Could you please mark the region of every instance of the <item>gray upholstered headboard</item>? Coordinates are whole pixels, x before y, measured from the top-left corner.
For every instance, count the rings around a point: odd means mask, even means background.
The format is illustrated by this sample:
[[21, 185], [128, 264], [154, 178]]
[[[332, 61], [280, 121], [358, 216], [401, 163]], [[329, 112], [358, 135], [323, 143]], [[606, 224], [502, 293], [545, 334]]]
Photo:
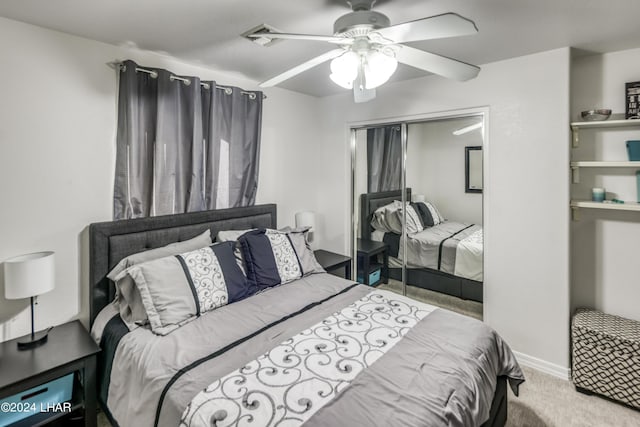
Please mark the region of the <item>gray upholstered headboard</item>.
[[[370, 224], [374, 211], [380, 207], [391, 203], [395, 200], [402, 200], [402, 195], [401, 190], [395, 190], [391, 191], [360, 194], [360, 221], [361, 239], [370, 239], [371, 237], [372, 228]], [[411, 188], [406, 188], [406, 200], [411, 202]]]
[[90, 316], [91, 326], [99, 311], [114, 299], [115, 293], [114, 285], [105, 275], [122, 259], [131, 254], [192, 238], [209, 228], [213, 239], [220, 230], [259, 228], [277, 228], [277, 211], [275, 203], [256, 206], [189, 213], [137, 219], [97, 223], [91, 224], [89, 228], [90, 240]]

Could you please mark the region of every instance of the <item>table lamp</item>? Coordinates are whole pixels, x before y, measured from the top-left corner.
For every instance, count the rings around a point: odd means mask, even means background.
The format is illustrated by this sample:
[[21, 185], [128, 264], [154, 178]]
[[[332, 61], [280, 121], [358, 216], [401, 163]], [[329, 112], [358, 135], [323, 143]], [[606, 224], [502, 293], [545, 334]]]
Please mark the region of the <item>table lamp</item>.
[[34, 331], [34, 307], [35, 297], [50, 291], [54, 289], [55, 268], [54, 263], [54, 252], [39, 252], [19, 256], [9, 259], [4, 262], [5, 285], [5, 299], [17, 299], [30, 298], [31, 312], [31, 335], [26, 340], [18, 342], [18, 350], [26, 350], [39, 346], [47, 342], [48, 330], [36, 334]]
[[310, 244], [314, 241], [315, 225], [316, 227], [315, 213], [310, 211], [303, 211], [295, 213], [295, 224], [297, 228], [304, 227], [309, 227], [308, 233], [308, 241]]

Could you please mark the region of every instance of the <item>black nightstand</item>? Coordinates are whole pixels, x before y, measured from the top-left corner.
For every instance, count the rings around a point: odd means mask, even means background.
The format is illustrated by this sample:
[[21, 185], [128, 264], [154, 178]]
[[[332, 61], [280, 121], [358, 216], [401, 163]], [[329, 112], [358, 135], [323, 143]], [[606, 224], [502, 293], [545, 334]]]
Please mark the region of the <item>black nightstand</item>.
[[[60, 421], [71, 413], [75, 416], [84, 412], [84, 426], [95, 427], [97, 422], [96, 379], [96, 357], [100, 350], [82, 324], [76, 320], [53, 328], [49, 333], [47, 344], [29, 350], [19, 351], [17, 347], [17, 339], [0, 343], [0, 400], [49, 382], [74, 372], [74, 387], [70, 412], [41, 412], [12, 424], [10, 427], [43, 425], [56, 420]], [[68, 425], [65, 421], [60, 425]]]
[[[357, 239], [358, 250], [357, 253], [358, 257], [358, 261], [357, 265], [358, 269], [358, 275], [362, 274], [363, 284], [376, 286], [380, 283], [388, 283], [389, 274], [388, 263], [388, 247], [387, 243], [364, 239]], [[380, 280], [374, 283], [369, 282], [371, 273], [376, 271], [377, 269], [381, 269]], [[382, 255], [382, 263], [378, 263], [378, 255]]]
[[338, 254], [324, 250], [317, 250], [313, 252], [315, 256], [320, 265], [328, 272], [344, 268], [344, 278], [351, 281], [351, 259], [350, 257]]

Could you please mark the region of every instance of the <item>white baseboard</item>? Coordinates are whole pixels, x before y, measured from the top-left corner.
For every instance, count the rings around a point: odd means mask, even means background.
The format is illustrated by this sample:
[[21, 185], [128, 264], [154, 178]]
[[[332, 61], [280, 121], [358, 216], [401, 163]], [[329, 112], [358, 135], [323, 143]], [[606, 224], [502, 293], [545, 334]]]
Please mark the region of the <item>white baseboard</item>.
[[515, 351], [513, 351], [514, 354], [519, 363], [524, 366], [535, 369], [542, 372], [564, 380], [570, 380], [570, 369], [538, 358]]

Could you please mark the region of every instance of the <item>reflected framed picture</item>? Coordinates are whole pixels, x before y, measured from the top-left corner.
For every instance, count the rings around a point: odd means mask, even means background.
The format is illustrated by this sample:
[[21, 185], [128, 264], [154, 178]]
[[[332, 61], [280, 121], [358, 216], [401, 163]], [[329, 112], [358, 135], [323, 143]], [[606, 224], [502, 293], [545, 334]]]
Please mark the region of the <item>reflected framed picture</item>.
[[625, 114], [625, 119], [640, 119], [640, 80], [635, 82], [629, 82], [625, 84], [626, 107]]
[[482, 193], [483, 189], [483, 155], [482, 146], [467, 146], [465, 149], [465, 193]]

